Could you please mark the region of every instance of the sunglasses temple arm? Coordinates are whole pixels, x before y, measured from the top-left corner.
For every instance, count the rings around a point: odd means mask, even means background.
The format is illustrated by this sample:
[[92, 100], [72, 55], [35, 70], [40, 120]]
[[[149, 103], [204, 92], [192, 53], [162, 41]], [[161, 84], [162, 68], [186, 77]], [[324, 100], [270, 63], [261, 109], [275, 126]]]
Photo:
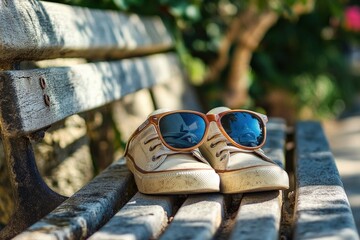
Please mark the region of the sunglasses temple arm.
[[266, 123], [268, 122], [268, 118], [267, 115], [261, 114], [259, 113], [260, 116], [262, 120]]

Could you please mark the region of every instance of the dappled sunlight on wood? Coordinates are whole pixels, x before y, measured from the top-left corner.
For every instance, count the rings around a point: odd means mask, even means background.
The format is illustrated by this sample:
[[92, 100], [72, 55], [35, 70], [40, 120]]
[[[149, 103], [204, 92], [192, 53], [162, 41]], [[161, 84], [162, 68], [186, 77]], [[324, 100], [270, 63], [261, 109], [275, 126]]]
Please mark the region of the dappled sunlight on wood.
[[[63, 57], [83, 57], [96, 59], [113, 57], [122, 57], [140, 54], [156, 52], [171, 49], [173, 45], [173, 40], [159, 17], [142, 17], [121, 13], [114, 11], [107, 11], [91, 10], [86, 8], [72, 7], [66, 5], [48, 2], [26, 1], [15, 0], [6, 2], [6, 7], [1, 7], [0, 13], [0, 20], [7, 23], [0, 26], [1, 32], [7, 34], [1, 34], [0, 39], [0, 60], [16, 58], [33, 60], [34, 59], [45, 59]], [[15, 24], [20, 24], [20, 27], [16, 27]], [[12, 22], [7, 21], [11, 18]]]
[[335, 158], [336, 164], [339, 170], [341, 178], [343, 182], [346, 193], [348, 197], [357, 227], [359, 232], [360, 226], [360, 146], [360, 116], [356, 114], [355, 115], [335, 121], [330, 121], [326, 122], [325, 127], [326, 133], [329, 139], [329, 142]]

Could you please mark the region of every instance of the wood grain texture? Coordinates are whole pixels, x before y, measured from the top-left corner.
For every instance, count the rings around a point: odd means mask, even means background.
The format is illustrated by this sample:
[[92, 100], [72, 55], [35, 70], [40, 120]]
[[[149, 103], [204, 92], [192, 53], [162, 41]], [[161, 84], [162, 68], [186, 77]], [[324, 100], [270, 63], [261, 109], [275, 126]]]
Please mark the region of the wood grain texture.
[[83, 239], [90, 235], [112, 217], [116, 210], [130, 199], [136, 188], [132, 175], [124, 165], [124, 159], [122, 159], [113, 164], [99, 175], [83, 188], [59, 206], [56, 209], [22, 233], [14, 238], [18, 240], [59, 239]]
[[320, 123], [318, 122], [307, 121], [305, 122], [299, 122], [296, 127], [296, 153], [295, 172], [296, 176], [295, 207], [295, 223], [294, 239], [359, 239], [356, 229], [353, 216], [332, 154]]
[[230, 236], [229, 239], [236, 240], [236, 239], [255, 240], [274, 240], [279, 239], [279, 233], [282, 202], [282, 191], [269, 191], [267, 192], [252, 193], [244, 194], [243, 196], [239, 210], [237, 214], [236, 221]]
[[[101, 62], [77, 65], [72, 67], [63, 67], [39, 69], [31, 70], [5, 71], [0, 74], [0, 94], [2, 97], [0, 100], [0, 115], [4, 134], [10, 135], [17, 134], [24, 134], [41, 129], [64, 118], [73, 114], [89, 110], [111, 102], [140, 89], [149, 88], [154, 85], [172, 81], [177, 78], [183, 78], [178, 60], [174, 54], [169, 53], [167, 54], [161, 54], [140, 58], [133, 58], [110, 62]], [[41, 87], [40, 78], [44, 79], [46, 85], [44, 89]], [[45, 95], [49, 97], [48, 105], [46, 104]]]
[[137, 193], [112, 219], [97, 232], [88, 239], [91, 240], [123, 240], [127, 239], [131, 240], [136, 239], [156, 239], [167, 225], [168, 223], [168, 219], [172, 214], [175, 200], [175, 196], [154, 196]]
[[173, 47], [173, 40], [159, 17], [141, 17], [134, 14], [128, 15], [114, 11], [104, 11], [70, 6], [62, 4], [43, 2], [35, 0], [5, 0], [0, 2], [0, 47], [0, 60], [14, 61], [19, 60], [36, 60], [63, 57], [79, 57], [96, 59], [105, 58], [115, 58], [163, 51]]
[[224, 195], [220, 194], [203, 194], [199, 195], [193, 195], [188, 198], [177, 212], [173, 220], [165, 232], [160, 238], [161, 240], [172, 239], [170, 240], [179, 239], [212, 239], [220, 226], [224, 213]]
[[[266, 239], [279, 239], [279, 232], [281, 215], [282, 201], [282, 191], [267, 191], [269, 192], [253, 193], [248, 193], [244, 194], [236, 217], [235, 223], [229, 239], [257, 239], [261, 240]], [[286, 127], [284, 119], [270, 118], [267, 127], [267, 137], [266, 144], [263, 148], [266, 154], [280, 166], [284, 167], [285, 161], [285, 147]]]
[[267, 130], [267, 137], [265, 145], [263, 147], [265, 154], [278, 164], [280, 166], [285, 169], [285, 154], [286, 132], [286, 123], [284, 119], [278, 118], [269, 118], [269, 121], [266, 126]]

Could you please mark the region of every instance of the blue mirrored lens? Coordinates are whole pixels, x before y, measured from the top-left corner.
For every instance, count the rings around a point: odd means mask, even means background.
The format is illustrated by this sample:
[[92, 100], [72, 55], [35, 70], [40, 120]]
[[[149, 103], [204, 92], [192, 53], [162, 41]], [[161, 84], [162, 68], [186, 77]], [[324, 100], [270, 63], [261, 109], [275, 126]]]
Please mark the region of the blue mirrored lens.
[[248, 147], [256, 147], [262, 144], [264, 140], [264, 136], [265, 132], [264, 127], [261, 121], [257, 116], [250, 113], [244, 112], [232, 112], [225, 115], [221, 118], [221, 122], [222, 126], [231, 139], [237, 143], [243, 146]]
[[189, 148], [194, 146], [200, 142], [203, 139], [206, 128], [206, 124], [204, 119], [200, 116], [196, 114], [192, 113], [187, 113], [175, 113], [167, 115], [161, 118], [159, 124], [160, 131], [164, 140], [169, 146], [180, 149]]

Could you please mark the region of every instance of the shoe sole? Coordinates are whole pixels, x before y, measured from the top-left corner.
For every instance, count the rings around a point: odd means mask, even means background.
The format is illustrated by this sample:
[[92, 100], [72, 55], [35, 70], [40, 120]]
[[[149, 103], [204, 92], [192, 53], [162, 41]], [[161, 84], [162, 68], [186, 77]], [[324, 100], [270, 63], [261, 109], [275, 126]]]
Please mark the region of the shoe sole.
[[287, 173], [283, 170], [277, 166], [261, 166], [245, 169], [218, 173], [221, 179], [220, 192], [228, 194], [235, 193], [254, 192], [276, 190], [284, 190], [289, 188], [289, 181]]
[[169, 171], [155, 172], [147, 173], [143, 173], [137, 170], [134, 166], [133, 161], [127, 161], [127, 165], [129, 169], [134, 175], [135, 181], [139, 192], [146, 194], [190, 194], [212, 192], [219, 192], [220, 188], [220, 179], [213, 169], [195, 170]]

